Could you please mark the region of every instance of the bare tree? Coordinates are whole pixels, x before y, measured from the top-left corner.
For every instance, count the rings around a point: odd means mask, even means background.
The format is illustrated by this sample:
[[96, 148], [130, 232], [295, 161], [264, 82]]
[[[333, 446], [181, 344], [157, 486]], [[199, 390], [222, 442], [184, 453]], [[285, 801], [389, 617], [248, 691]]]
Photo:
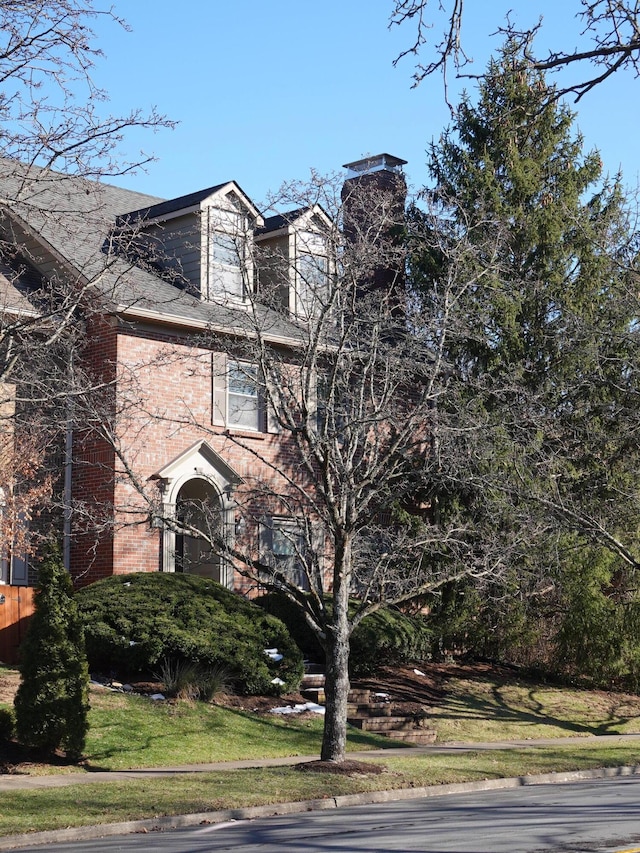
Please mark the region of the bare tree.
[[[471, 243], [446, 247], [459, 265], [427, 303], [405, 281], [407, 250], [401, 175], [392, 167], [358, 173], [346, 182], [341, 201], [332, 187], [316, 181], [310, 192], [289, 187], [286, 200], [292, 212], [269, 219], [257, 233], [257, 252], [245, 271], [259, 270], [257, 283], [247, 276], [242, 305], [227, 328], [209, 330], [173, 344], [171, 370], [155, 374], [155, 382], [180, 403], [171, 410], [147, 388], [113, 419], [109, 439], [117, 449], [123, 480], [127, 480], [130, 522], [150, 517], [175, 537], [176, 570], [212, 572], [213, 560], [230, 561], [250, 587], [277, 590], [295, 604], [323, 647], [326, 661], [326, 712], [322, 759], [339, 762], [345, 759], [350, 634], [365, 616], [388, 604], [402, 605], [436, 592], [445, 583], [459, 577], [499, 577], [518, 538], [495, 522], [494, 536], [479, 538], [472, 518], [451, 508], [438, 513], [437, 495], [448, 479], [461, 476], [463, 460], [443, 471], [441, 446], [445, 434], [459, 429], [453, 422], [438, 423], [438, 402], [450, 378], [445, 356], [449, 334], [460, 334], [458, 306], [466, 289], [482, 286], [484, 273], [464, 255]], [[143, 425], [162, 424], [166, 434], [201, 435], [223, 457], [231, 502], [194, 485], [170, 512], [136, 457], [136, 435]], [[214, 414], [206, 421], [199, 392], [212, 374]], [[235, 480], [228, 468], [234, 459], [245, 461]], [[440, 239], [440, 230], [425, 231], [419, 239]], [[472, 443], [463, 435], [459, 445], [467, 452]], [[177, 384], [175, 366], [181, 363], [183, 380]], [[488, 516], [494, 498], [485, 496]]]
[[123, 159], [118, 147], [129, 129], [137, 127], [154, 129], [171, 124], [154, 110], [147, 114], [137, 108], [122, 116], [110, 115], [105, 110], [109, 94], [96, 86], [91, 74], [103, 54], [97, 43], [91, 24], [99, 17], [110, 18], [116, 26], [127, 26], [109, 7], [101, 9], [91, 0], [3, 0], [0, 9], [0, 82], [2, 89], [0, 100], [0, 156], [28, 165], [34, 164], [63, 173], [95, 178], [123, 174], [150, 161], [147, 154], [136, 160]]
[[[508, 15], [504, 25], [496, 26], [496, 32], [522, 46], [533, 68], [539, 71], [556, 71], [567, 68], [577, 70], [579, 76], [572, 82], [561, 82], [554, 90], [555, 98], [573, 94], [576, 102], [595, 87], [621, 69], [629, 69], [637, 76], [640, 70], [640, 7], [636, 0], [581, 0], [575, 6], [578, 25], [576, 47], [549, 51], [546, 55], [534, 53], [533, 40], [543, 26], [542, 19], [528, 29], [522, 30], [515, 26]], [[412, 24], [415, 35], [412, 44], [396, 58], [395, 63], [409, 55], [418, 57], [424, 48], [433, 56], [426, 64], [418, 63], [414, 75], [415, 85], [433, 73], [442, 73], [446, 88], [448, 71], [452, 68], [458, 77], [478, 77], [482, 75], [468, 73], [469, 57], [465, 50], [463, 38], [464, 0], [437, 3], [426, 0], [393, 0], [389, 26]], [[430, 34], [434, 27], [440, 26], [443, 20], [442, 36], [431, 41]]]
[[150, 161], [149, 154], [126, 159], [121, 150], [127, 131], [134, 128], [158, 129], [172, 124], [153, 109], [148, 115], [137, 108], [122, 116], [108, 113], [108, 93], [96, 86], [91, 73], [103, 57], [91, 26], [99, 16], [112, 19], [114, 26], [127, 26], [110, 8], [102, 9], [89, 0], [5, 0], [0, 5], [0, 255], [0, 439], [4, 469], [3, 540], [20, 552], [27, 545], [21, 532], [37, 504], [44, 505], [55, 479], [46, 462], [53, 462], [52, 471], [61, 469], [72, 397], [82, 392], [71, 378], [98, 292], [103, 304], [114, 298], [125, 271], [121, 258], [116, 269], [114, 253], [86, 250], [80, 267], [72, 262], [91, 222], [96, 236], [107, 232], [106, 221], [113, 222], [113, 212], [99, 183], [85, 178], [102, 179], [130, 172]]

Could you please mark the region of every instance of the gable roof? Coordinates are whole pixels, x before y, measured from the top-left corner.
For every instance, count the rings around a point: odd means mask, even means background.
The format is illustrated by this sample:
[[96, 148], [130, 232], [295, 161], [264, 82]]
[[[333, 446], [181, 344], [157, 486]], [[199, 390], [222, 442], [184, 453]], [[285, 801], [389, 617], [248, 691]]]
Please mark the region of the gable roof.
[[[32, 266], [41, 273], [71, 276], [80, 283], [94, 288], [115, 312], [126, 318], [195, 329], [211, 329], [232, 334], [249, 335], [253, 322], [244, 308], [203, 301], [150, 270], [134, 264], [115, 251], [113, 232], [118, 219], [139, 211], [179, 209], [188, 200], [202, 200], [228, 186], [242, 192], [235, 182], [226, 182], [170, 201], [82, 178], [73, 177], [5, 160], [0, 160], [0, 226], [10, 242], [19, 247]], [[296, 326], [280, 315], [258, 307], [262, 322], [273, 340], [292, 343], [297, 336]]]
[[40, 313], [28, 296], [41, 286], [42, 278], [34, 268], [27, 262], [17, 256], [10, 259], [0, 258], [0, 311], [6, 315], [13, 315], [17, 317], [38, 317]]
[[258, 229], [256, 233], [267, 233], [281, 229], [295, 223], [308, 208], [305, 207], [292, 210], [282, 214], [278, 214], [265, 218], [263, 227]]
[[198, 207], [204, 202], [226, 190], [225, 194], [234, 193], [242, 202], [252, 216], [262, 222], [262, 217], [258, 210], [246, 194], [235, 181], [230, 181], [145, 207], [128, 212], [118, 217], [116, 225], [130, 225], [142, 221], [147, 221], [165, 218], [171, 214], [183, 211], [188, 211]]
[[264, 219], [264, 225], [255, 229], [256, 236], [259, 238], [293, 226], [300, 228], [305, 228], [312, 219], [319, 219], [325, 226], [329, 227], [332, 222], [320, 204], [316, 204], [309, 206], [300, 207], [284, 213], [271, 216]]

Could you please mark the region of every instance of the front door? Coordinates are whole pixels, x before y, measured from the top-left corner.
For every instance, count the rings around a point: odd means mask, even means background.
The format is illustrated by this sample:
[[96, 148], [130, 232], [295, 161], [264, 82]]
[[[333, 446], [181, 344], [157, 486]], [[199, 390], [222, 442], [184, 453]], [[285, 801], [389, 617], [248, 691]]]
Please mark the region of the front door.
[[176, 520], [179, 526], [175, 538], [175, 571], [195, 574], [221, 582], [221, 560], [212, 543], [219, 536], [222, 529], [222, 508], [220, 499], [214, 487], [207, 480], [195, 478], [186, 482], [179, 490], [176, 505]]

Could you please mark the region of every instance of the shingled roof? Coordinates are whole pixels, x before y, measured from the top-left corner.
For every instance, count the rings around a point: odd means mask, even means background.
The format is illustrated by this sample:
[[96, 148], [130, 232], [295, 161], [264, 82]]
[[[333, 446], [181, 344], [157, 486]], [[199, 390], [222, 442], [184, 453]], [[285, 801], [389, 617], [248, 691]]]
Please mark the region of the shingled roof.
[[[247, 333], [255, 323], [243, 308], [203, 301], [149, 269], [133, 264], [116, 252], [113, 238], [115, 225], [144, 210], [155, 217], [171, 210], [181, 209], [189, 202], [194, 205], [226, 184], [220, 184], [172, 200], [168, 200], [127, 190], [97, 181], [63, 175], [5, 160], [0, 162], [0, 225], [10, 240], [23, 247], [33, 267], [40, 268], [45, 257], [53, 257], [66, 273], [94, 286], [119, 314], [133, 318], [146, 318], [157, 322], [202, 328], [210, 327], [231, 333]], [[261, 319], [270, 335], [285, 340], [297, 337], [295, 325], [264, 307]]]

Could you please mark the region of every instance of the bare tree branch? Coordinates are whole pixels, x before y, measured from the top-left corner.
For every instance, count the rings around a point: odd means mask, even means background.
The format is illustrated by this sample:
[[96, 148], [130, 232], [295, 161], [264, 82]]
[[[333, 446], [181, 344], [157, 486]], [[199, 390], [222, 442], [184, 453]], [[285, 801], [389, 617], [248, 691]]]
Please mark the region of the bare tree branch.
[[[526, 30], [517, 29], [507, 14], [507, 23], [503, 25], [496, 22], [495, 32], [526, 48], [526, 54], [534, 69], [545, 73], [574, 68], [579, 76], [572, 82], [558, 81], [553, 93], [556, 98], [572, 94], [577, 102], [595, 87], [622, 69], [629, 69], [637, 76], [640, 71], [640, 6], [636, 0], [581, 0], [576, 6], [575, 18], [581, 24], [575, 38], [581, 39], [584, 46], [549, 51], [546, 56], [533, 53], [533, 39], [545, 27], [542, 19]], [[424, 64], [418, 63], [414, 73], [414, 85], [418, 84], [426, 77], [436, 73], [442, 74], [447, 102], [447, 80], [451, 64], [457, 77], [466, 76], [477, 78], [483, 76], [462, 73], [470, 60], [463, 47], [462, 32], [464, 18], [463, 0], [430, 2], [430, 0], [393, 0], [389, 26], [412, 26], [416, 35], [411, 45], [399, 54], [393, 64], [410, 55], [418, 58], [425, 49], [433, 58]], [[444, 20], [442, 39], [429, 44], [428, 31], [439, 25], [443, 16]], [[597, 73], [590, 71], [590, 67], [596, 67]]]

